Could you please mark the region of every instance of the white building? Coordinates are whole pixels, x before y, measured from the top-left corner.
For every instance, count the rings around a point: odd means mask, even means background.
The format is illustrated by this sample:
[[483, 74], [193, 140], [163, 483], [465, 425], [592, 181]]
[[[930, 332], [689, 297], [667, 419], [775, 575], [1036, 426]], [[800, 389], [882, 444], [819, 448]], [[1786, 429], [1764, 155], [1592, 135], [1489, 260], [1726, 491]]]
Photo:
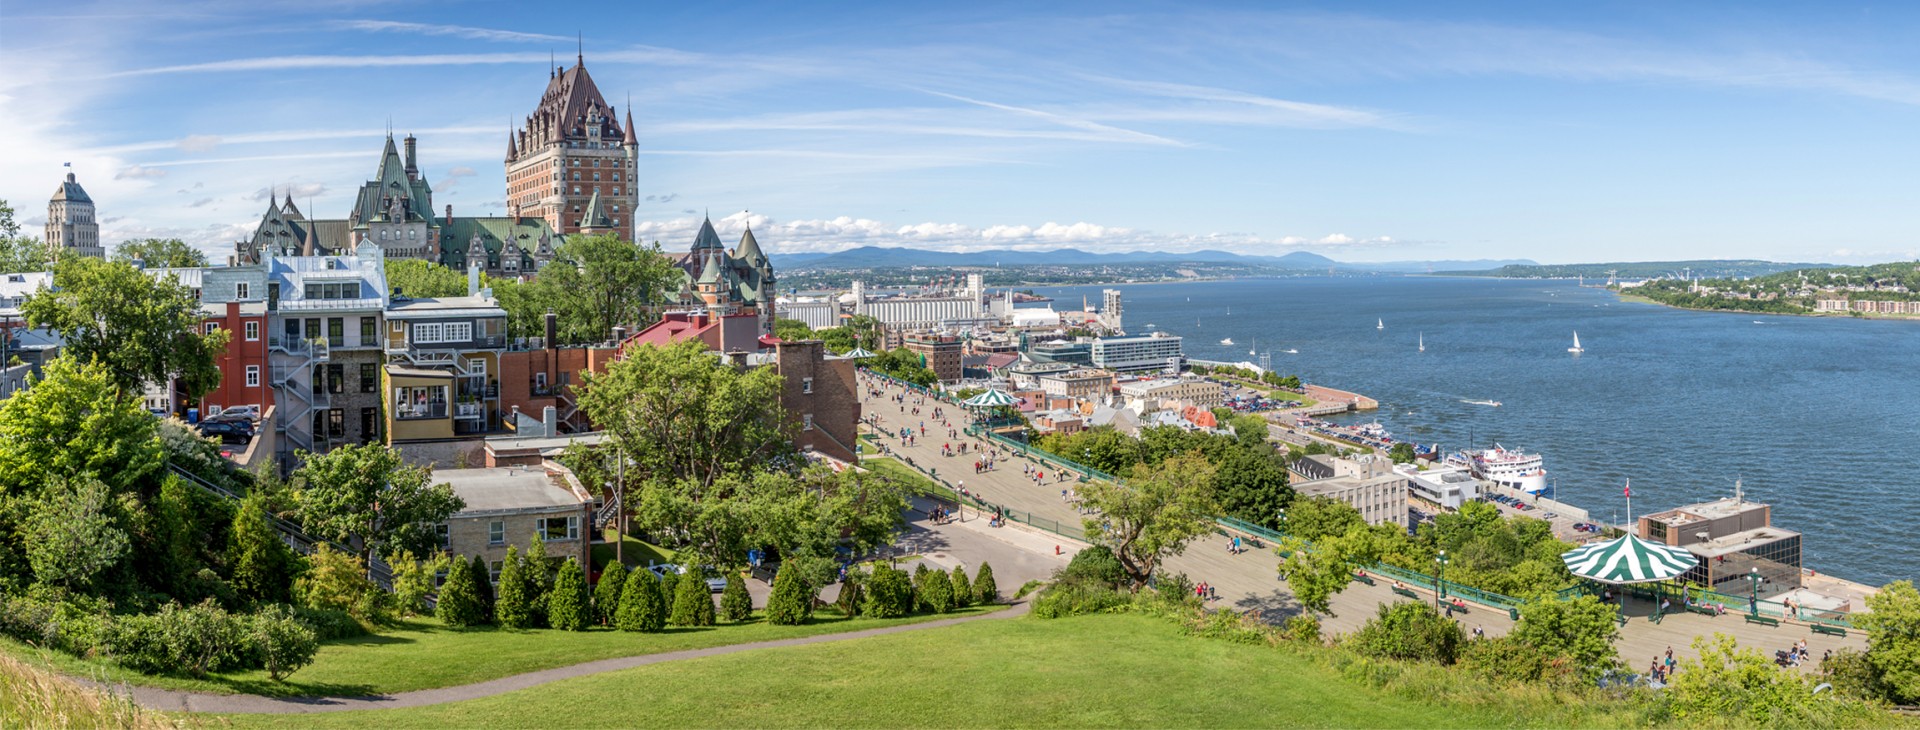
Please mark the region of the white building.
[[1092, 347], [1092, 361], [1095, 366], [1116, 371], [1155, 371], [1178, 372], [1184, 360], [1181, 337], [1156, 332], [1145, 336], [1117, 337], [1106, 337], [1094, 339]]
[[776, 300], [775, 310], [777, 318], [797, 320], [816, 330], [832, 328], [841, 326], [839, 305], [831, 299], [819, 299], [808, 297], [789, 298], [783, 297]]
[[1477, 499], [1479, 492], [1479, 484], [1466, 469], [1452, 466], [1435, 466], [1423, 472], [1411, 464], [1401, 464], [1394, 467], [1394, 471], [1408, 478], [1409, 494], [1447, 509], [1458, 510], [1465, 502]]
[[94, 203], [70, 171], [49, 201], [44, 241], [50, 252], [58, 254], [88, 256], [100, 258], [105, 256], [105, 250], [99, 240], [99, 227], [95, 214]]
[[990, 317], [983, 277], [979, 274], [968, 274], [964, 288], [933, 296], [915, 296], [907, 295], [884, 297], [867, 295], [864, 282], [853, 281], [851, 303], [853, 314], [871, 316], [888, 328], [901, 330], [937, 328], [945, 321], [986, 319]]

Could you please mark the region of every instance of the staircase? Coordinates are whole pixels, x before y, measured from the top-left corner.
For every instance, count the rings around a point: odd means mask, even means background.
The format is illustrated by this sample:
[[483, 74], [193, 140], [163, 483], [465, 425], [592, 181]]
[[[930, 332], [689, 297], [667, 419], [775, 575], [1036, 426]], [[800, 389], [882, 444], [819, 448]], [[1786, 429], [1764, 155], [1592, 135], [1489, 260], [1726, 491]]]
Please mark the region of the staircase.
[[596, 531], [605, 529], [618, 516], [621, 506], [621, 500], [617, 493], [610, 496], [606, 503], [601, 506], [595, 513], [593, 523]]
[[284, 339], [275, 338], [270, 341], [270, 351], [277, 356], [270, 366], [270, 381], [275, 390], [278, 407], [274, 426], [294, 449], [316, 451], [317, 439], [312, 426], [313, 414], [330, 406], [330, 395], [320, 386], [314, 375], [315, 366], [327, 363], [330, 359], [330, 350], [325, 340]]

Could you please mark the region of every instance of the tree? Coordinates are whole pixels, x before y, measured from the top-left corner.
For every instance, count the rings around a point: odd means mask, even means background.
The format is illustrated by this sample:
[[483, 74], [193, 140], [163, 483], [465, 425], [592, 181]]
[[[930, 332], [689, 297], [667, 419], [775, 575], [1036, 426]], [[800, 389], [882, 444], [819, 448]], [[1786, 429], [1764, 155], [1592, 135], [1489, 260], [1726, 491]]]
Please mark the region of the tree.
[[1221, 514], [1270, 528], [1278, 528], [1278, 516], [1281, 509], [1291, 502], [1293, 497], [1284, 460], [1272, 448], [1262, 444], [1250, 447], [1240, 444], [1217, 448], [1209, 460], [1216, 468], [1215, 486]]
[[712, 626], [715, 622], [715, 609], [710, 590], [706, 582], [704, 569], [697, 564], [692, 564], [678, 582], [669, 623], [676, 626]]
[[896, 618], [910, 614], [913, 609], [913, 590], [907, 573], [883, 564], [876, 564], [871, 577], [865, 587], [866, 595], [861, 611], [863, 615], [874, 618]]
[[1880, 592], [1866, 598], [1867, 612], [1855, 615], [1853, 620], [1868, 632], [1869, 642], [1866, 658], [1895, 703], [1904, 704], [1920, 703], [1920, 594], [1911, 581], [1897, 581], [1884, 586]]
[[178, 239], [143, 238], [123, 241], [114, 250], [112, 258], [116, 261], [130, 263], [138, 260], [145, 268], [194, 268], [207, 266], [208, 262], [204, 253]]
[[1180, 554], [1189, 542], [1210, 531], [1217, 510], [1213, 486], [1215, 468], [1199, 453], [1189, 453], [1152, 466], [1136, 466], [1132, 478], [1122, 485], [1097, 480], [1079, 488], [1082, 500], [1094, 513], [1083, 521], [1089, 538], [1110, 545], [1135, 589], [1145, 586], [1152, 573], [1167, 556]]
[[13, 273], [43, 271], [54, 261], [54, 254], [36, 237], [20, 235], [20, 227], [15, 220], [15, 212], [5, 200], [0, 200], [0, 272]]
[[659, 250], [658, 244], [643, 246], [611, 234], [569, 236], [557, 249], [554, 261], [540, 270], [533, 286], [538, 290], [532, 300], [546, 305], [556, 313], [561, 341], [574, 343], [606, 341], [615, 325], [645, 325], [652, 321], [655, 309], [681, 273]]
[[439, 553], [431, 554], [426, 560], [416, 559], [411, 552], [403, 551], [398, 554], [388, 556], [386, 563], [392, 570], [392, 588], [396, 607], [402, 615], [419, 615], [427, 612], [426, 599], [433, 589], [435, 575], [447, 565], [447, 558]]
[[1410, 463], [1414, 461], [1416, 457], [1414, 446], [1410, 443], [1404, 442], [1400, 442], [1394, 444], [1390, 449], [1388, 455], [1390, 460], [1394, 463], [1399, 464]]
[[314, 608], [346, 612], [363, 621], [377, 621], [386, 617], [381, 597], [385, 594], [365, 577], [366, 566], [354, 555], [336, 551], [323, 542], [308, 559], [309, 566], [296, 583], [296, 595], [301, 604]]
[[635, 570], [625, 581], [615, 623], [621, 631], [659, 632], [664, 628], [667, 613], [660, 583], [650, 571]]
[[752, 598], [746, 588], [744, 580], [738, 571], [727, 571], [726, 584], [721, 600], [721, 617], [730, 622], [742, 622], [751, 618], [752, 610]]
[[432, 528], [466, 506], [447, 483], [431, 484], [431, 470], [403, 462], [399, 450], [379, 444], [351, 444], [320, 454], [299, 452], [304, 464], [293, 473], [298, 511], [309, 534], [341, 542], [358, 539], [361, 559], [368, 562], [377, 549], [411, 551], [422, 555], [436, 550], [439, 542]]
[[737, 371], [709, 355], [703, 342], [692, 338], [668, 347], [640, 346], [629, 348], [625, 356], [612, 362], [605, 373], [585, 374], [579, 406], [604, 431], [615, 453], [630, 460], [629, 478], [665, 486], [686, 478], [708, 486], [724, 475], [754, 471], [769, 463], [782, 464], [795, 458], [780, 401], [784, 388], [780, 375], [768, 367]]
[[1317, 542], [1325, 538], [1347, 534], [1354, 526], [1364, 526], [1365, 522], [1359, 511], [1347, 503], [1326, 497], [1312, 497], [1295, 501], [1288, 507], [1284, 528], [1287, 534], [1311, 542]]
[[1353, 580], [1353, 572], [1380, 561], [1394, 537], [1393, 532], [1400, 531], [1400, 539], [1404, 542], [1404, 532], [1393, 526], [1370, 527], [1363, 524], [1349, 525], [1347, 534], [1322, 537], [1307, 550], [1303, 538], [1289, 537], [1278, 549], [1287, 556], [1280, 568], [1296, 598], [1308, 612], [1330, 614], [1330, 598], [1345, 589]]
[[783, 562], [776, 575], [765, 613], [768, 623], [776, 625], [798, 625], [806, 622], [811, 616], [812, 593], [799, 569], [792, 562]]
[[387, 261], [385, 268], [390, 294], [415, 298], [433, 298], [465, 296], [468, 290], [466, 277], [460, 272], [431, 260], [396, 258]]
[[955, 606], [953, 593], [949, 577], [942, 571], [930, 570], [921, 582], [923, 601], [932, 613], [946, 613], [952, 611]]
[[957, 609], [966, 607], [973, 603], [973, 589], [971, 583], [962, 566], [955, 565], [949, 577], [949, 592], [952, 599], [953, 608]]
[[476, 593], [482, 613], [481, 624], [492, 620], [495, 599], [493, 585], [494, 581], [490, 566], [481, 555], [476, 554], [471, 562], [470, 571], [475, 583]]
[[1821, 727], [1838, 726], [1830, 714], [1840, 708], [1832, 693], [1814, 695], [1812, 683], [1799, 671], [1781, 668], [1759, 652], [1738, 646], [1733, 637], [1718, 633], [1696, 637], [1692, 643], [1698, 659], [1679, 659], [1679, 668], [1668, 681], [1666, 710], [1673, 715], [1674, 726], [1725, 725], [1732, 717], [1756, 727]]
[[1548, 657], [1563, 656], [1570, 658], [1581, 673], [1588, 678], [1596, 677], [1619, 664], [1614, 642], [1618, 635], [1615, 608], [1592, 596], [1581, 596], [1570, 600], [1547, 599], [1530, 602], [1521, 607], [1521, 620], [1510, 634], [1514, 638], [1532, 645]]
[[232, 581], [240, 594], [252, 600], [264, 603], [285, 603], [291, 599], [291, 588], [298, 568], [299, 558], [270, 525], [267, 510], [268, 496], [258, 492], [249, 492], [239, 505], [230, 529], [227, 557]]
[[136, 492], [163, 466], [164, 454], [155, 429], [155, 420], [141, 408], [137, 396], [118, 389], [104, 364], [82, 364], [71, 356], [56, 359], [47, 365], [44, 377], [32, 387], [0, 402], [0, 494], [31, 496], [50, 478], [91, 475], [106, 485], [114, 496]]
[[990, 564], [983, 561], [973, 580], [973, 591], [975, 603], [984, 604], [998, 603], [999, 593]]
[[570, 631], [585, 631], [591, 624], [592, 611], [585, 577], [576, 558], [568, 558], [561, 565], [557, 572], [553, 588], [548, 597], [547, 618], [549, 626], [555, 629]]
[[85, 590], [93, 586], [96, 579], [127, 556], [131, 540], [111, 513], [113, 499], [106, 485], [87, 477], [58, 478], [46, 486], [31, 513], [26, 529], [28, 556], [36, 579], [40, 582], [76, 590]]
[[530, 584], [525, 575], [525, 566], [517, 547], [509, 546], [498, 581], [497, 595], [494, 608], [495, 619], [502, 628], [519, 629], [530, 628], [535, 623], [531, 605]]
[[1384, 604], [1379, 607], [1377, 617], [1364, 625], [1351, 639], [1355, 650], [1366, 655], [1394, 659], [1436, 662], [1442, 664], [1453, 664], [1463, 640], [1462, 631], [1458, 624], [1443, 617], [1431, 606], [1423, 602], [1398, 602], [1390, 606]]
[[616, 617], [625, 581], [628, 575], [624, 565], [616, 561], [610, 561], [603, 569], [593, 592], [594, 613], [597, 623], [612, 626]]
[[527, 583], [527, 600], [532, 619], [531, 628], [549, 627], [547, 616], [549, 597], [554, 589], [556, 576], [556, 568], [553, 560], [548, 557], [544, 540], [539, 534], [529, 537], [529, 547], [522, 555], [522, 579]]
[[312, 662], [318, 648], [318, 640], [315, 631], [299, 620], [290, 608], [282, 604], [274, 604], [265, 607], [248, 620], [249, 638], [255, 652], [272, 680], [278, 682]]
[[122, 392], [135, 393], [146, 383], [165, 383], [174, 377], [190, 401], [197, 401], [220, 383], [217, 362], [231, 334], [224, 329], [204, 332], [197, 297], [174, 277], [153, 277], [126, 264], [89, 257], [72, 257], [57, 263], [54, 272], [55, 289], [34, 294], [20, 307], [30, 327], [47, 327], [65, 339], [65, 352], [80, 362], [100, 361]]
[[784, 341], [793, 341], [814, 339], [814, 331], [806, 323], [799, 320], [784, 318], [777, 318], [774, 323], [774, 335]]
[[441, 588], [435, 610], [435, 616], [447, 625], [459, 628], [477, 626], [485, 623], [487, 612], [480, 598], [477, 582], [486, 580], [484, 574], [476, 576], [471, 563], [458, 559], [451, 561], [448, 574]]

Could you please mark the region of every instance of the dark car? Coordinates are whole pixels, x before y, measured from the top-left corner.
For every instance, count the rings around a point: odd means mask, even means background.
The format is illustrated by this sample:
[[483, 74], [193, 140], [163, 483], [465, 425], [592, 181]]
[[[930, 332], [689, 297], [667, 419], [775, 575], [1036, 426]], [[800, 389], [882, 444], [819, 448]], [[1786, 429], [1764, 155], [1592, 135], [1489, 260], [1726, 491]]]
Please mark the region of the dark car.
[[246, 442], [254, 436], [255, 430], [251, 422], [237, 419], [231, 420], [204, 420], [197, 426], [201, 435], [212, 438], [216, 437], [225, 442]]

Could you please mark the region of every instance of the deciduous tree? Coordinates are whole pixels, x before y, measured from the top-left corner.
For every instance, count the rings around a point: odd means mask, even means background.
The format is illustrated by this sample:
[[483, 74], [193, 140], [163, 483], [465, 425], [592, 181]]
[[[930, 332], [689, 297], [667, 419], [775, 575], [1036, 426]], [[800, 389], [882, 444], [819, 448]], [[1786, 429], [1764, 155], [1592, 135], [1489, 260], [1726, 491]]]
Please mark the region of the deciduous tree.
[[610, 447], [630, 460], [629, 480], [665, 485], [688, 479], [709, 486], [725, 475], [754, 472], [768, 464], [790, 463], [795, 454], [780, 403], [783, 386], [780, 376], [769, 367], [738, 371], [709, 354], [704, 343], [694, 338], [667, 347], [635, 346], [602, 373], [585, 375], [579, 406], [609, 437]]
[[432, 484], [429, 469], [405, 463], [396, 449], [378, 444], [351, 444], [320, 454], [301, 452], [302, 466], [294, 472], [294, 497], [306, 529], [317, 536], [341, 542], [357, 539], [363, 563], [380, 550], [428, 553], [438, 549], [438, 538], [431, 529], [465, 506], [447, 483]]
[[15, 212], [5, 200], [0, 200], [0, 272], [33, 272], [45, 270], [54, 260], [54, 256], [38, 237], [21, 235], [21, 229], [15, 219]]
[[88, 476], [56, 478], [43, 489], [30, 515], [26, 531], [28, 555], [35, 577], [40, 582], [76, 590], [90, 589], [99, 577], [126, 557], [130, 546], [128, 535], [113, 514], [112, 496], [106, 485]]
[[72, 257], [58, 263], [53, 271], [56, 289], [33, 294], [20, 308], [30, 327], [47, 327], [65, 339], [65, 353], [79, 361], [102, 363], [122, 392], [135, 393], [146, 383], [164, 383], [175, 376], [190, 401], [196, 401], [219, 384], [220, 372], [216, 362], [231, 335], [224, 328], [205, 333], [197, 297], [173, 276], [154, 277], [127, 264], [89, 257]]
[[1529, 602], [1521, 607], [1521, 620], [1510, 634], [1514, 638], [1530, 644], [1549, 657], [1564, 656], [1570, 658], [1583, 676], [1593, 678], [1618, 665], [1618, 655], [1613, 642], [1618, 636], [1615, 608], [1592, 596], [1581, 596], [1570, 600], [1551, 598]]
[[115, 247], [112, 258], [116, 261], [131, 263], [138, 260], [145, 268], [187, 268], [204, 267], [209, 264], [204, 253], [178, 239], [141, 238], [123, 241]]
[[1443, 617], [1431, 606], [1423, 602], [1399, 602], [1389, 606], [1384, 604], [1379, 607], [1377, 616], [1362, 627], [1351, 639], [1354, 648], [1362, 654], [1386, 658], [1453, 664], [1464, 637], [1459, 625]]
[[1079, 489], [1082, 500], [1094, 513], [1083, 521], [1087, 536], [1111, 547], [1135, 589], [1145, 586], [1152, 573], [1166, 557], [1182, 553], [1188, 543], [1210, 531], [1217, 509], [1213, 484], [1216, 469], [1202, 455], [1193, 453], [1164, 460], [1158, 466], [1138, 466], [1126, 483], [1090, 482]]
[[118, 389], [105, 365], [97, 363], [82, 364], [69, 355], [47, 364], [44, 377], [33, 386], [0, 402], [0, 494], [31, 495], [51, 478], [91, 476], [107, 485], [114, 495], [137, 492], [161, 468], [164, 457], [153, 418], [141, 409], [137, 396]]
[[1855, 615], [1854, 621], [1868, 632], [1870, 647], [1866, 654], [1867, 661], [1877, 671], [1880, 681], [1896, 703], [1907, 704], [1920, 703], [1920, 593], [1910, 581], [1897, 581], [1884, 586], [1880, 592], [1866, 598], [1867, 612]]
[[385, 270], [390, 293], [415, 298], [434, 298], [464, 296], [468, 292], [467, 279], [461, 272], [430, 260], [397, 258], [387, 260]]

